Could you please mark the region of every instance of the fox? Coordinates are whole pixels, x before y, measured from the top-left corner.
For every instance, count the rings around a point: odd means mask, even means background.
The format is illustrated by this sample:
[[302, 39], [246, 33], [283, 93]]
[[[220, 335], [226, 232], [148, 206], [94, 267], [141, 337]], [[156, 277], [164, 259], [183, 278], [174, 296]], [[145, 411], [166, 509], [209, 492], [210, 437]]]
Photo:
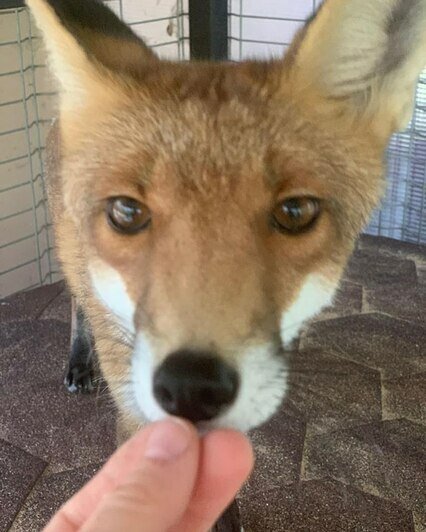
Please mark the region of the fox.
[[58, 119], [49, 137], [47, 152], [47, 189], [59, 261], [74, 302], [69, 388], [91, 387], [92, 337], [100, 368], [117, 408], [119, 442], [133, 434], [142, 424], [175, 415], [188, 419], [202, 431], [224, 426], [246, 431], [265, 423], [278, 410], [287, 392], [286, 353], [306, 323], [331, 303], [359, 235], [385, 193], [386, 149], [392, 135], [408, 126], [414, 105], [417, 80], [426, 63], [426, 0], [326, 0], [299, 31], [283, 57], [235, 62], [161, 60], [130, 28], [98, 0], [26, 0], [44, 40], [59, 92]]

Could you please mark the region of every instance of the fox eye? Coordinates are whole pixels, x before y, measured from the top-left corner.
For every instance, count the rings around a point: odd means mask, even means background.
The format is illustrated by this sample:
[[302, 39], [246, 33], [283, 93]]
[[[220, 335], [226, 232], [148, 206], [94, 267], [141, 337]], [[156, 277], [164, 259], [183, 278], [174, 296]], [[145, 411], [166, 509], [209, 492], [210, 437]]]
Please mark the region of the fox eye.
[[293, 198], [288, 198], [276, 205], [273, 211], [273, 224], [278, 230], [292, 234], [297, 234], [309, 230], [314, 224], [320, 213], [320, 200], [312, 197], [295, 197]]
[[145, 229], [150, 224], [151, 218], [151, 212], [147, 206], [131, 198], [123, 196], [108, 198], [106, 212], [109, 223], [116, 231], [126, 234], [135, 234]]

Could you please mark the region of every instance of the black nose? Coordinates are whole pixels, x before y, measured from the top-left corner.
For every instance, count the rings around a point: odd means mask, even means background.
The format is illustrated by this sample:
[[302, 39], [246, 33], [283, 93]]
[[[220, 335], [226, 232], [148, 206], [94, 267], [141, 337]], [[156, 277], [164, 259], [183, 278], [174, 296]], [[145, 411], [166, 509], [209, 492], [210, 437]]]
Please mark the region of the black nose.
[[193, 422], [212, 419], [233, 402], [237, 393], [239, 382], [237, 372], [231, 367], [214, 355], [182, 350], [169, 355], [154, 374], [154, 395], [163, 409], [173, 415], [183, 417]]

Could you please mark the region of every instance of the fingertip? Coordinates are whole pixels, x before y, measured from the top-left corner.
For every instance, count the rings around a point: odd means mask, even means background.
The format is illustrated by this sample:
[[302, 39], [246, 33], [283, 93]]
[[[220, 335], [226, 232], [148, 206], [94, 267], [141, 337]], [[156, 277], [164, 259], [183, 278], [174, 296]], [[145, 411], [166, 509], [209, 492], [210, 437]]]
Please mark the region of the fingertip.
[[137, 432], [130, 438], [126, 444], [134, 448], [140, 447], [145, 448], [147, 441], [151, 435], [152, 432], [158, 430], [159, 427], [167, 426], [171, 423], [173, 423], [184, 428], [188, 432], [190, 440], [193, 441], [199, 439], [197, 431], [193, 424], [184, 419], [173, 416], [169, 416], [162, 420], [153, 422], [146, 425], [141, 426]]
[[180, 419], [169, 417], [163, 420], [150, 424], [133, 436], [128, 443], [127, 455], [122, 455], [122, 459], [131, 457], [132, 465], [131, 469], [127, 464], [120, 464], [129, 470], [106, 496], [102, 498], [96, 510], [90, 517], [86, 530], [101, 530], [106, 532], [116, 530], [139, 530], [142, 522], [146, 531], [168, 530], [180, 521], [190, 502], [197, 478], [201, 446], [197, 432], [191, 424]]
[[252, 445], [248, 437], [244, 434], [238, 431], [231, 429], [219, 429], [211, 432], [204, 437], [204, 450], [208, 454], [216, 455], [219, 463], [227, 463], [233, 471], [238, 471], [247, 478], [250, 474], [254, 466], [255, 457]]
[[145, 458], [153, 460], [167, 461], [176, 459], [190, 448], [194, 443], [196, 436], [194, 429], [186, 422], [178, 418], [170, 417], [162, 421], [154, 424], [148, 437], [145, 449]]

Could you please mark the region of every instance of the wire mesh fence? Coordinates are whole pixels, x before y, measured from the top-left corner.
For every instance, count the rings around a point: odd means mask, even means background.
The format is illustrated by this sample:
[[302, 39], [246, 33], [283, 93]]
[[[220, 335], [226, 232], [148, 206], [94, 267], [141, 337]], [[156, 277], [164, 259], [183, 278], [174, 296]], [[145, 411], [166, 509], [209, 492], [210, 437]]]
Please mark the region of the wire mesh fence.
[[[46, 136], [55, 112], [56, 91], [48, 72], [41, 39], [27, 9], [21, 7], [0, 10], [0, 297], [59, 279], [60, 275], [55, 257], [53, 235], [45, 196], [43, 158]], [[426, 243], [426, 178], [426, 71], [418, 85], [415, 111], [412, 122], [406, 131], [393, 137], [389, 149], [388, 191], [381, 209], [376, 212], [367, 232], [416, 243]], [[251, 57], [281, 56], [289, 45], [296, 31], [320, 4], [320, 0], [228, 0], [228, 23], [229, 59], [236, 61]], [[131, 26], [160, 56], [178, 60], [189, 59], [189, 33], [188, 0], [105, 0], [106, 4]]]
[[[43, 179], [44, 173], [43, 158], [47, 133], [55, 113], [56, 95], [55, 86], [48, 72], [45, 54], [40, 36], [27, 8], [0, 9], [0, 298], [15, 292], [58, 280], [61, 276], [55, 256], [53, 234], [47, 205]], [[162, 57], [173, 59], [189, 59], [189, 33], [187, 0], [146, 0], [142, 3], [129, 0], [105, 0], [106, 4], [130, 25]]]
[[43, 153], [45, 138], [52, 114], [55, 92], [46, 73], [45, 59], [41, 56], [33, 24], [26, 8], [4, 10], [0, 14], [0, 136], [1, 149], [0, 160], [0, 294], [5, 295], [14, 291], [53, 281], [56, 269], [52, 262], [52, 236], [45, 196], [43, 178]]
[[426, 71], [424, 71], [417, 86], [416, 93], [416, 103], [413, 116], [407, 130], [394, 136], [391, 141], [388, 151], [388, 161], [387, 192], [381, 208], [376, 212], [368, 229], [369, 234], [388, 236], [399, 240], [421, 244], [426, 244]]

